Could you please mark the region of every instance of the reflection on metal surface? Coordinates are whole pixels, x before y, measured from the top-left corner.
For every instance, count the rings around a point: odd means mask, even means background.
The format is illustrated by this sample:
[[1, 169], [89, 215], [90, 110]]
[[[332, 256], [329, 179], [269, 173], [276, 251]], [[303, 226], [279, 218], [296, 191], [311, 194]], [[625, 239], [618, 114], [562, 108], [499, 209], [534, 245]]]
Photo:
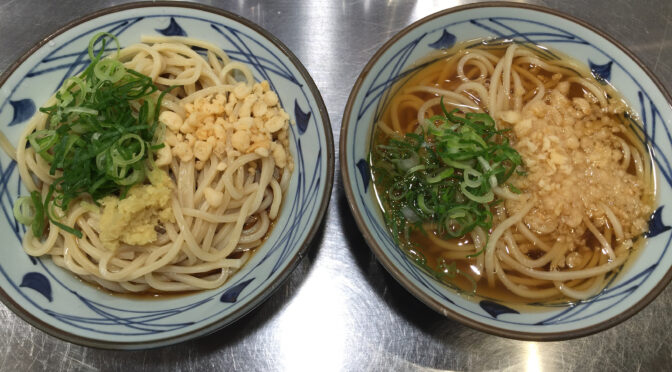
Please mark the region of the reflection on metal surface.
[[542, 372], [542, 367], [539, 354], [538, 348], [536, 342], [527, 342], [527, 348], [526, 363], [525, 368], [526, 372]]
[[[305, 2], [305, 14], [310, 15], [297, 20], [299, 24], [297, 27], [302, 30], [303, 36], [313, 36], [320, 41], [319, 46], [319, 51], [308, 53], [301, 61], [304, 65], [321, 66], [325, 69], [329, 70], [334, 64], [343, 62], [342, 60], [329, 58], [325, 58], [325, 54], [322, 50], [329, 49], [332, 44], [336, 41], [337, 33], [335, 28], [330, 26], [325, 20], [332, 20], [337, 19], [339, 15], [342, 15], [345, 9], [341, 10], [337, 7], [328, 6], [318, 1], [312, 2]], [[322, 14], [322, 17], [309, 16], [318, 13]], [[344, 8], [347, 5], [343, 4]]]
[[345, 304], [342, 298], [346, 298], [335, 281], [324, 273], [314, 273], [300, 290], [296, 299], [291, 302], [282, 315], [278, 335], [279, 351], [281, 362], [286, 371], [307, 371], [319, 365], [321, 371], [339, 371], [345, 358], [344, 352], [347, 328], [343, 326], [347, 323], [345, 317], [346, 313]]
[[461, 5], [468, 3], [468, 1], [454, 0], [425, 0], [423, 1], [417, 1], [413, 9], [412, 15], [412, 19], [416, 20], [420, 19], [441, 9], [445, 9]]

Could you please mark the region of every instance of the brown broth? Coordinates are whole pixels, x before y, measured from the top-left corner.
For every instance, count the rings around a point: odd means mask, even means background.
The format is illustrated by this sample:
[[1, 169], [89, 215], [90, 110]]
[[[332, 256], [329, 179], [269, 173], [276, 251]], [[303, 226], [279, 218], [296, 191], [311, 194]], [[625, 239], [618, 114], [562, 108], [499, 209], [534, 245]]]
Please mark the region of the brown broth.
[[[392, 98], [383, 109], [381, 120], [391, 126], [392, 118], [396, 116], [404, 133], [413, 132], [417, 126], [417, 111], [411, 98], [407, 98], [410, 87], [418, 85], [428, 85], [442, 89], [453, 90], [463, 82], [453, 73], [446, 73], [464, 53], [464, 48], [484, 48], [498, 57], [503, 56], [509, 44], [494, 48], [481, 41], [471, 41], [457, 46], [449, 52], [445, 52], [437, 59], [436, 55], [430, 56], [427, 60], [438, 59], [393, 88]], [[411, 233], [409, 240], [404, 242], [417, 248], [426, 260], [426, 264], [430, 271], [438, 271], [438, 265], [441, 261], [444, 249], [435, 245], [424, 233], [417, 230]], [[476, 294], [483, 297], [516, 304], [529, 304], [539, 302], [513, 294], [498, 279], [494, 287], [489, 287], [483, 277], [477, 283]], [[585, 246], [577, 249], [576, 263], [581, 267], [592, 260], [594, 250], [600, 250], [600, 242], [591, 234], [584, 234]], [[373, 150], [370, 157], [373, 182], [377, 200], [384, 213], [386, 208], [384, 197], [385, 192], [377, 181], [376, 165], [381, 161]], [[466, 258], [467, 252], [464, 259], [445, 259], [450, 263], [454, 262], [460, 272], [474, 276], [472, 265], [476, 263], [476, 258]], [[458, 275], [447, 284], [456, 287], [466, 294], [473, 293], [473, 283], [464, 275]], [[528, 70], [544, 82], [553, 86], [558, 83], [553, 78], [554, 73], [528, 65]], [[380, 129], [376, 128], [372, 137], [371, 147], [386, 143], [390, 137]], [[587, 92], [581, 84], [571, 83], [568, 98], [583, 97]], [[546, 252], [533, 246], [525, 255], [532, 260], [542, 257]], [[640, 251], [645, 242], [645, 238], [639, 238], [628, 254], [628, 256]], [[609, 100], [622, 100], [618, 94], [609, 86], [605, 86]], [[552, 302], [565, 303], [571, 300], [559, 295], [542, 301], [546, 303]], [[412, 95], [425, 101], [438, 96], [433, 94], [416, 92]], [[582, 74], [568, 70], [568, 76], [579, 76], [588, 77], [587, 68]], [[393, 113], [392, 102], [402, 102], [397, 113]], [[430, 115], [440, 114], [441, 110], [438, 106], [432, 108]], [[645, 197], [655, 199], [655, 185], [651, 185], [653, 191]], [[626, 170], [631, 174], [635, 173], [634, 164]], [[467, 237], [463, 237], [455, 241], [469, 242]], [[627, 143], [633, 143], [624, 135], [620, 135]], [[551, 247], [554, 242], [542, 238]], [[626, 117], [619, 117], [620, 122], [627, 122]], [[471, 76], [476, 76], [479, 71], [472, 71]], [[542, 269], [549, 270], [550, 263]], [[548, 283], [541, 288], [550, 288]], [[404, 236], [399, 237], [403, 242]], [[426, 233], [432, 234], [433, 230]], [[650, 162], [650, 158], [644, 160]], [[471, 73], [467, 70], [466, 75]]]

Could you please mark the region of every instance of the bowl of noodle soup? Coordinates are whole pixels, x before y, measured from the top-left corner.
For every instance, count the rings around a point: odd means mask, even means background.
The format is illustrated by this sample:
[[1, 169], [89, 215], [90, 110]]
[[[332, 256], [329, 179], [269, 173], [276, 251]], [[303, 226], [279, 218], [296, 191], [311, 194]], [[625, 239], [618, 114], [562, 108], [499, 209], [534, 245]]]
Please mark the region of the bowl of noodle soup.
[[630, 317], [651, 301], [670, 282], [672, 261], [666, 197], [671, 186], [667, 159], [672, 155], [666, 128], [672, 118], [669, 94], [636, 57], [610, 37], [579, 20], [541, 7], [514, 4], [488, 3], [448, 9], [422, 19], [399, 32], [376, 53], [358, 79], [346, 105], [341, 134], [340, 155], [346, 193], [358, 226], [372, 250], [388, 272], [416, 297], [435, 310], [476, 329], [507, 337], [531, 340], [554, 340], [574, 338], [604, 330]]
[[0, 299], [27, 322], [56, 337], [88, 346], [119, 349], [135, 349], [163, 346], [208, 334], [237, 320], [265, 300], [291, 272], [309, 245], [327, 208], [333, 177], [333, 141], [326, 109], [314, 82], [299, 61], [278, 39], [248, 20], [213, 8], [193, 4], [141, 3], [101, 10], [63, 27], [25, 54], [2, 75], [0, 113], [4, 151], [0, 156], [4, 195], [2, 206], [7, 223], [2, 224], [4, 263], [0, 265]]

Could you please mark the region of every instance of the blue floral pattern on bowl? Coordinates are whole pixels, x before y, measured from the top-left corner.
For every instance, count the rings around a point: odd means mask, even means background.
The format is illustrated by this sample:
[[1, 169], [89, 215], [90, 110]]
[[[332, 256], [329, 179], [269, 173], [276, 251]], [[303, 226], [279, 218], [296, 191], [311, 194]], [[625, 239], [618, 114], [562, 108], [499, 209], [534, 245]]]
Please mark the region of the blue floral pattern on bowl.
[[268, 296], [289, 273], [305, 250], [326, 210], [333, 179], [333, 142], [330, 126], [322, 100], [312, 80], [296, 58], [278, 41], [250, 22], [224, 12], [196, 5], [178, 5], [163, 7], [130, 5], [104, 11], [64, 30], [30, 53], [29, 57], [4, 76], [4, 82], [0, 88], [0, 128], [14, 143], [37, 107], [48, 99], [66, 78], [83, 70], [89, 62], [87, 53], [88, 41], [96, 32], [105, 31], [116, 35], [123, 46], [137, 42], [142, 34], [157, 34], [187, 36], [209, 41], [221, 47], [232, 59], [250, 65], [256, 80], [268, 80], [295, 125], [290, 126], [290, 149], [296, 164], [279, 217], [267, 241], [245, 266], [220, 288], [166, 299], [132, 298], [111, 295], [83, 283], [73, 275], [54, 265], [50, 259], [36, 259], [25, 254], [20, 245], [25, 228], [14, 219], [11, 211], [17, 197], [24, 192], [15, 162], [3, 153], [0, 157], [0, 207], [6, 223], [0, 224], [0, 231], [5, 242], [1, 248], [3, 259], [0, 263], [0, 287], [3, 301], [26, 320], [57, 337], [92, 346], [115, 348], [136, 348], [153, 347], [177, 342], [209, 333], [238, 319]]
[[[348, 103], [341, 136], [341, 162], [348, 196], [359, 226], [378, 258], [397, 280], [421, 300], [436, 310], [485, 331], [511, 337], [529, 339], [558, 339], [574, 337], [595, 332], [615, 324], [633, 314], [651, 300], [667, 283], [672, 275], [672, 254], [668, 249], [672, 235], [663, 221], [672, 221], [670, 208], [662, 208], [668, 202], [672, 183], [672, 139], [668, 127], [672, 118], [672, 112], [668, 98], [648, 72], [623, 49], [585, 24], [537, 7], [491, 4], [487, 6], [465, 6], [435, 14], [408, 27], [385, 45], [369, 64], [355, 86]], [[386, 228], [370, 184], [367, 160], [373, 126], [390, 98], [391, 87], [408, 78], [420, 67], [415, 62], [437, 49], [449, 48], [457, 42], [479, 38], [510, 40], [546, 45], [587, 64], [597, 79], [614, 85], [639, 115], [643, 128], [634, 127], [639, 139], [653, 147], [658, 179], [659, 207], [652, 219], [648, 242], [643, 253], [634, 255], [620, 272], [611, 275], [607, 287], [599, 295], [571, 306], [556, 304], [534, 304], [514, 308], [487, 299], [467, 298], [441, 284], [412, 263], [395, 245]]]

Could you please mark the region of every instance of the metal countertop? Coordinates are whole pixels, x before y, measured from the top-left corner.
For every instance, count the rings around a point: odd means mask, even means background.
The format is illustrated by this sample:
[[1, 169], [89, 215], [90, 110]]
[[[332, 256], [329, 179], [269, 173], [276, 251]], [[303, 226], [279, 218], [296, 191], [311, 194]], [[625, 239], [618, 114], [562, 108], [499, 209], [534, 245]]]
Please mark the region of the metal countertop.
[[[307, 254], [280, 289], [258, 308], [234, 324], [204, 338], [161, 349], [129, 352], [99, 350], [71, 344], [47, 335], [24, 322], [4, 306], [0, 304], [0, 371], [119, 370], [234, 370], [253, 371], [408, 370], [663, 370], [672, 367], [672, 286], [668, 287], [650, 305], [627, 321], [598, 334], [570, 341], [541, 343], [510, 340], [478, 332], [440, 315], [419, 302], [396, 282], [375, 259], [355, 224], [346, 200], [337, 159], [335, 183], [328, 213]], [[367, 61], [386, 40], [410, 23], [439, 10], [472, 1], [327, 0], [233, 1], [202, 1], [240, 15], [260, 25], [284, 42], [303, 63], [317, 84], [329, 110], [337, 152], [342, 115], [351, 88]], [[580, 1], [545, 0], [530, 1], [580, 18], [611, 35], [636, 54], [663, 83], [668, 91], [672, 91], [672, 0], [633, 1], [623, 0]], [[4, 71], [30, 47], [65, 24], [81, 16], [126, 1], [79, 1], [1, 0], [0, 5], [0, 71]]]

